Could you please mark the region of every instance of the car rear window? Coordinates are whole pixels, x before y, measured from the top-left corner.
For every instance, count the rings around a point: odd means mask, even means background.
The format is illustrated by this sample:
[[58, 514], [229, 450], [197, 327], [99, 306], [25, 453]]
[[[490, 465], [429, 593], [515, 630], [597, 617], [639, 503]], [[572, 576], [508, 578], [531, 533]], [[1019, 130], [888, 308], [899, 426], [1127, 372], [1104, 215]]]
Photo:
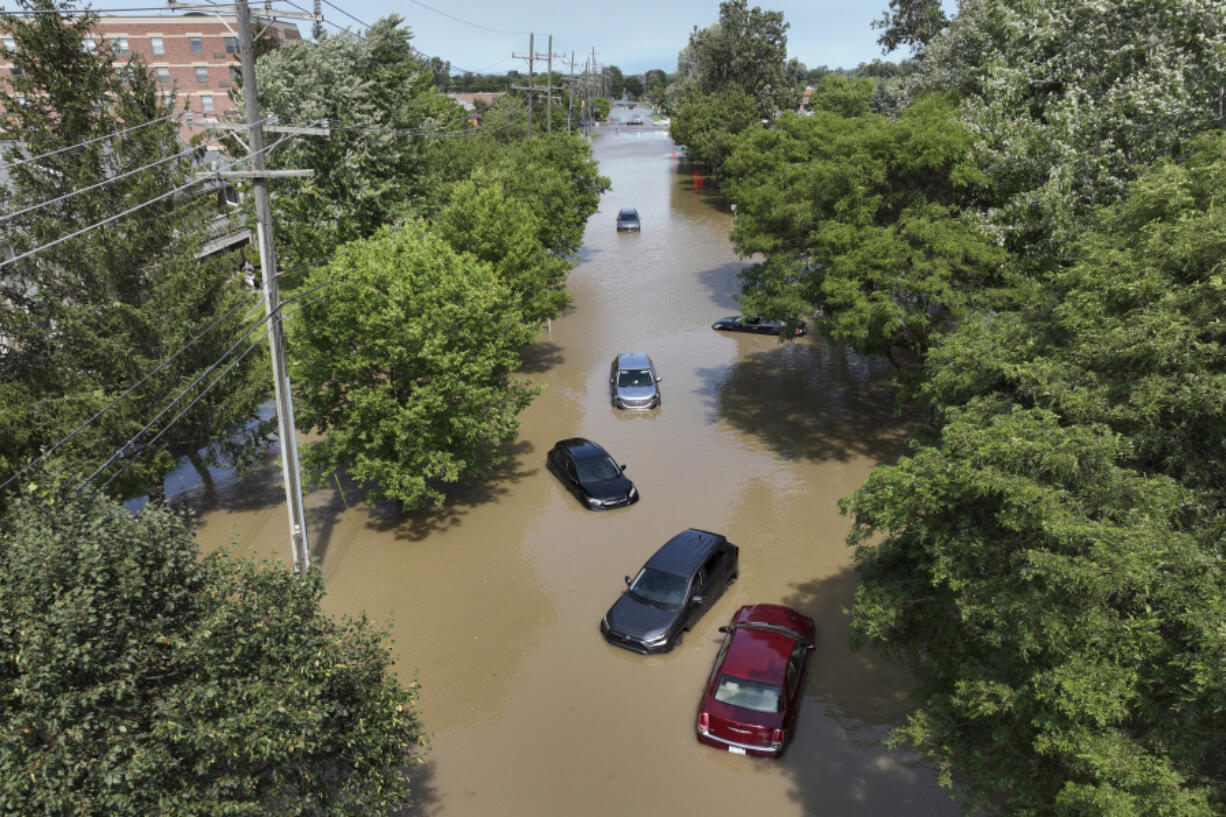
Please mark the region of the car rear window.
[[714, 699], [720, 703], [760, 712], [771, 713], [779, 713], [782, 696], [782, 688], [778, 685], [722, 674], [714, 694]]

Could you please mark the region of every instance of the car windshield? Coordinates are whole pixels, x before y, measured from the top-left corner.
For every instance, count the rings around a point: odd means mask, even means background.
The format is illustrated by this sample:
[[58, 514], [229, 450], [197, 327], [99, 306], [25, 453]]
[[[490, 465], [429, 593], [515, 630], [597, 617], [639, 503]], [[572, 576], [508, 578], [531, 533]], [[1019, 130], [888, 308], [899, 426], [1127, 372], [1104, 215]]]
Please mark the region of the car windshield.
[[629, 594], [638, 601], [666, 608], [679, 608], [684, 600], [688, 582], [684, 577], [644, 567], [629, 586]]
[[714, 699], [720, 703], [760, 712], [771, 713], [779, 713], [782, 696], [782, 687], [774, 684], [722, 674], [720, 678], [714, 694]]
[[653, 379], [650, 370], [644, 369], [637, 370], [620, 370], [618, 373], [617, 383], [618, 387], [645, 387], [653, 384]]
[[620, 475], [621, 470], [611, 457], [607, 457], [577, 461], [577, 466], [580, 479], [584, 482], [592, 482], [610, 480]]
[[623, 220], [637, 220], [638, 216], [637, 212], [632, 210], [624, 210], [619, 213], [619, 218]]

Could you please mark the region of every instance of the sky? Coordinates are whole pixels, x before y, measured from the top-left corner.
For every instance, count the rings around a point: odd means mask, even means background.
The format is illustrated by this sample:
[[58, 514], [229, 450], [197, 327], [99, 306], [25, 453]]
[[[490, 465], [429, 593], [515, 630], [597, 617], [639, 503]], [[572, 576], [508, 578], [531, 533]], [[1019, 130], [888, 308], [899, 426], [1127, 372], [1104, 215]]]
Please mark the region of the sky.
[[[414, 34], [413, 44], [419, 51], [451, 61], [454, 70], [501, 74], [513, 69], [527, 73], [527, 61], [513, 58], [512, 54], [528, 55], [530, 33], [535, 33], [535, 50], [544, 56], [552, 34], [554, 55], [575, 53], [578, 72], [594, 47], [599, 65], [616, 65], [625, 73], [641, 73], [654, 68], [675, 72], [677, 53], [686, 45], [694, 25], [703, 28], [719, 20], [719, 0], [606, 0], [598, 2], [579, 0], [330, 0], [323, 5], [324, 18], [340, 27], [362, 28], [340, 9], [367, 24], [393, 13], [403, 18]], [[787, 30], [789, 57], [796, 57], [808, 67], [850, 68], [877, 58], [902, 59], [903, 51], [884, 58], [871, 24], [888, 7], [888, 0], [750, 0], [750, 5], [783, 12]], [[309, 23], [299, 25], [305, 36], [309, 32]]]

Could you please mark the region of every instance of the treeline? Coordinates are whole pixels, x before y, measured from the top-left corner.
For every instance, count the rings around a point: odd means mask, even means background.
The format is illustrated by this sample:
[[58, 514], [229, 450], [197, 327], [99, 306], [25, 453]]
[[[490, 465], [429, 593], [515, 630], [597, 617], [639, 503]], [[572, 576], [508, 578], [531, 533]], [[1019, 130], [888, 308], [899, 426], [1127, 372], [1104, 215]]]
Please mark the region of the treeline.
[[[740, 252], [762, 257], [743, 277], [745, 309], [793, 320], [820, 310], [823, 333], [894, 361], [915, 417], [908, 456], [878, 469], [846, 502], [860, 581], [853, 612], [855, 637], [902, 660], [918, 678], [917, 709], [893, 737], [933, 759], [966, 807], [1013, 815], [1211, 815], [1226, 811], [1226, 572], [1223, 567], [1226, 358], [1226, 228], [1219, 195], [1226, 175], [1226, 55], [1226, 2], [965, 2], [951, 20], [934, 0], [891, 0], [880, 43], [916, 50], [904, 73], [888, 81], [831, 74], [821, 79], [806, 116], [794, 114], [781, 15], [724, 2], [718, 25], [696, 31], [683, 55], [673, 135], [716, 170], [738, 209], [732, 239]], [[775, 95], [754, 93], [768, 75]], [[740, 65], [722, 55], [761, 55]]]
[[[223, 554], [200, 558], [190, 518], [155, 501], [179, 456], [191, 457], [206, 480], [210, 461], [238, 466], [263, 458], [267, 442], [258, 409], [269, 397], [263, 299], [241, 275], [242, 251], [214, 251], [209, 240], [254, 224], [246, 205], [218, 214], [221, 185], [200, 182], [204, 149], [179, 143], [180, 122], [139, 57], [119, 68], [108, 43], [93, 43], [93, 14], [61, 15], [51, 0], [21, 0], [25, 14], [0, 15], [18, 71], [0, 80], [5, 171], [0, 241], [14, 252], [0, 259], [0, 478], [12, 477], [0, 496], [0, 811], [106, 815], [270, 813], [381, 814], [405, 808], [426, 735], [415, 713], [416, 685], [395, 678], [386, 630], [364, 619], [335, 621], [321, 612], [322, 580]], [[479, 130], [437, 85], [441, 67], [415, 58], [408, 31], [392, 16], [358, 36], [346, 33], [264, 51], [257, 64], [262, 111], [285, 125], [327, 125], [330, 136], [270, 135], [269, 166], [315, 170], [312, 178], [274, 182], [272, 208], [299, 429], [315, 433], [304, 460], [316, 477], [341, 469], [368, 487], [371, 501], [390, 498], [408, 509], [443, 501], [449, 485], [490, 472], [536, 389], [514, 373], [541, 323], [567, 304], [565, 284], [589, 217], [608, 184], [556, 105], [549, 135], [543, 99], [530, 114], [524, 96], [511, 92], [486, 110]], [[235, 139], [210, 170], [228, 170], [246, 151]], [[135, 515], [115, 501], [144, 492], [155, 500]]]

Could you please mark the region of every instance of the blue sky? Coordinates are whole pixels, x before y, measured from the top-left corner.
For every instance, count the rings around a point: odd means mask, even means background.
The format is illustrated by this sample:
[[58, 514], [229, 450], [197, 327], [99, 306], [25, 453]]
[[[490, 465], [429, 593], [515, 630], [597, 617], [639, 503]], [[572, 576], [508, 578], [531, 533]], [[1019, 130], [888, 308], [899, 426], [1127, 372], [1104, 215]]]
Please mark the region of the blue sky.
[[[552, 34], [555, 55], [574, 51], [579, 64], [595, 47], [598, 63], [618, 66], [626, 73], [639, 73], [654, 68], [675, 71], [677, 52], [686, 44], [693, 26], [705, 27], [718, 20], [719, 0], [606, 0], [602, 2], [576, 2], [572, 0], [366, 0], [331, 0], [336, 6], [323, 5], [324, 16], [334, 24], [361, 28], [336, 7], [368, 23], [393, 12], [404, 18], [414, 33], [414, 44], [420, 51], [452, 61], [453, 66], [480, 73], [503, 73], [514, 68], [526, 72], [526, 62], [510, 56], [528, 52], [528, 32], [535, 32], [537, 53], [546, 53], [548, 35]], [[880, 18], [889, 1], [780, 0], [755, 3], [764, 9], [783, 11], [788, 30], [788, 54], [809, 66], [850, 67], [882, 56], [871, 21]], [[897, 53], [887, 58], [898, 60], [906, 55]], [[308, 24], [300, 26], [305, 34], [310, 29]]]

